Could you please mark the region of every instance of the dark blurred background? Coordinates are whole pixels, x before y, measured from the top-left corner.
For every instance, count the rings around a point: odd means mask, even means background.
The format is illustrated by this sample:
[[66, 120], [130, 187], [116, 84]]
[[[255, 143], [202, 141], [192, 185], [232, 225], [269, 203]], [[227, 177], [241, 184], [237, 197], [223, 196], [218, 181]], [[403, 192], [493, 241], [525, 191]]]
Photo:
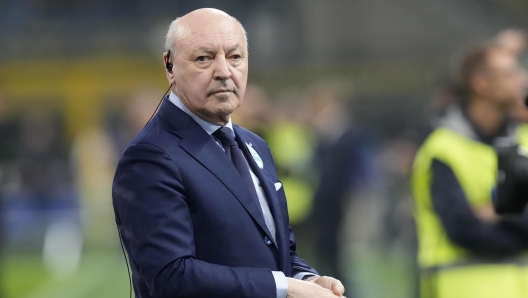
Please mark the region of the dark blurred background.
[[316, 266], [322, 274], [338, 276], [347, 284], [347, 297], [416, 297], [415, 237], [407, 178], [414, 154], [436, 109], [451, 100], [447, 92], [450, 59], [458, 51], [476, 40], [486, 40], [509, 28], [528, 29], [528, 0], [357, 0], [353, 1], [327, 0], [231, 0], [213, 1], [155, 0], [0, 0], [0, 223], [1, 227], [0, 298], [43, 298], [128, 297], [128, 277], [115, 226], [111, 201], [111, 184], [117, 160], [126, 145], [148, 120], [167, 86], [162, 59], [166, 30], [173, 19], [201, 7], [214, 7], [225, 11], [238, 19], [248, 31], [250, 58], [249, 85], [244, 104], [234, 115], [234, 121], [257, 132], [270, 143], [287, 194], [292, 223], [298, 238], [300, 254]]

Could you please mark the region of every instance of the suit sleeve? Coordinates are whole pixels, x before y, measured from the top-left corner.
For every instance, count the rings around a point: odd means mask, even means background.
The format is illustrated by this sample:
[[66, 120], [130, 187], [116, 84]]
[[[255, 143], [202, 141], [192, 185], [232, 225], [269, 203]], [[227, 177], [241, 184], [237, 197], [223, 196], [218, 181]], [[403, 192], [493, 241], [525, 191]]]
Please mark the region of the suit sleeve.
[[305, 272], [310, 274], [311, 275], [319, 275], [319, 274], [315, 269], [311, 267], [300, 257], [296, 254], [296, 242], [294, 234], [292, 229], [289, 226], [290, 236], [290, 255], [292, 267], [292, 271], [291, 276], [296, 276], [297, 274]]
[[140, 274], [133, 279], [140, 278], [143, 282], [142, 287], [147, 287], [150, 297], [161, 298], [188, 297], [276, 297], [276, 289], [274, 279], [270, 270], [257, 268], [227, 267], [209, 263], [196, 259], [189, 197], [186, 199], [184, 183], [175, 163], [158, 147], [148, 144], [140, 144], [128, 148], [118, 166], [113, 186], [113, 201], [117, 224], [122, 236], [130, 258], [131, 264]]

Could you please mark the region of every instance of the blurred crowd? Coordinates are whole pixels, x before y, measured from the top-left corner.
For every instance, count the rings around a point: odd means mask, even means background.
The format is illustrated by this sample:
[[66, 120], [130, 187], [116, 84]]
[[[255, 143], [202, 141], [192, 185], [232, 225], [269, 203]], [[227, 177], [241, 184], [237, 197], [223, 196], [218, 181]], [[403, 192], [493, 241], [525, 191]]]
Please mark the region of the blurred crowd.
[[[420, 297], [511, 297], [526, 297], [526, 264], [524, 257], [528, 244], [525, 239], [528, 234], [525, 207], [525, 195], [510, 185], [517, 175], [523, 175], [522, 171], [511, 171], [504, 163], [505, 158], [523, 156], [522, 149], [526, 147], [526, 105], [528, 81], [528, 73], [522, 63], [522, 54], [527, 46], [524, 32], [510, 29], [502, 32], [492, 39], [473, 44], [453, 57], [453, 63], [446, 89], [438, 99], [434, 114], [429, 121], [429, 133], [417, 152], [411, 175], [411, 184], [414, 198], [415, 218], [418, 234], [418, 260], [420, 271]], [[505, 148], [515, 148], [509, 156], [502, 153]], [[520, 158], [511, 164], [519, 168], [522, 163]], [[511, 207], [512, 202], [520, 202], [515, 208]], [[520, 185], [527, 186], [524, 180]]]
[[[234, 122], [248, 128], [267, 140], [274, 155], [277, 170], [286, 192], [291, 222], [302, 250], [300, 254], [313, 261], [320, 272], [345, 281], [348, 297], [360, 297], [365, 278], [373, 263], [364, 263], [370, 258], [386, 264], [396, 259], [408, 276], [407, 297], [418, 297], [418, 276], [416, 262], [416, 238], [408, 179], [415, 153], [423, 138], [430, 128], [426, 123], [431, 123], [459, 98], [449, 79], [447, 85], [433, 99], [427, 110], [415, 117], [423, 120], [421, 127], [406, 127], [395, 134], [388, 135], [358, 120], [354, 99], [345, 91], [330, 84], [318, 84], [296, 93], [289, 92], [270, 94], [261, 86], [249, 85], [243, 105], [234, 113]], [[43, 253], [43, 260], [52, 273], [60, 277], [75, 271], [82, 257], [82, 251], [91, 248], [117, 248], [119, 244], [111, 203], [111, 184], [117, 161], [126, 145], [154, 113], [163, 91], [155, 89], [136, 92], [125, 100], [111, 101], [104, 107], [102, 124], [85, 129], [68, 140], [66, 136], [63, 115], [60, 110], [38, 105], [21, 110], [12, 110], [0, 95], [0, 219], [3, 251], [37, 251]], [[527, 40], [522, 31], [508, 30], [495, 37], [513, 55], [522, 60]], [[528, 110], [520, 103], [511, 114], [520, 121], [528, 122]]]

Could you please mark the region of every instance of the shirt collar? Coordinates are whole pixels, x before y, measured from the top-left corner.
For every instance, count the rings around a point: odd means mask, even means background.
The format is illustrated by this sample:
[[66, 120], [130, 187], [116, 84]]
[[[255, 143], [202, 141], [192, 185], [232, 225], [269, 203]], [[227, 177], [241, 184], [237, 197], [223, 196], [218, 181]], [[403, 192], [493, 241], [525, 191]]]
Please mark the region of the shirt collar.
[[[189, 110], [183, 103], [176, 94], [175, 94], [171, 91], [170, 96], [169, 94], [168, 100], [192, 118], [210, 135], [212, 134], [221, 127], [221, 126], [208, 122], [202, 119]], [[234, 132], [232, 122], [230, 117], [228, 124], [224, 125], [229, 128]]]

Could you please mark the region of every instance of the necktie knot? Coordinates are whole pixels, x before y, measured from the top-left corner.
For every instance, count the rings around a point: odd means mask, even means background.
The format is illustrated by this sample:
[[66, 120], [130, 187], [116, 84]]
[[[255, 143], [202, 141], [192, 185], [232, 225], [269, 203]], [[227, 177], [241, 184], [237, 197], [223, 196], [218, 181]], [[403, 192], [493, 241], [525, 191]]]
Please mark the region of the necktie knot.
[[228, 127], [223, 126], [214, 132], [213, 135], [220, 140], [223, 146], [237, 146], [234, 135], [231, 129]]

